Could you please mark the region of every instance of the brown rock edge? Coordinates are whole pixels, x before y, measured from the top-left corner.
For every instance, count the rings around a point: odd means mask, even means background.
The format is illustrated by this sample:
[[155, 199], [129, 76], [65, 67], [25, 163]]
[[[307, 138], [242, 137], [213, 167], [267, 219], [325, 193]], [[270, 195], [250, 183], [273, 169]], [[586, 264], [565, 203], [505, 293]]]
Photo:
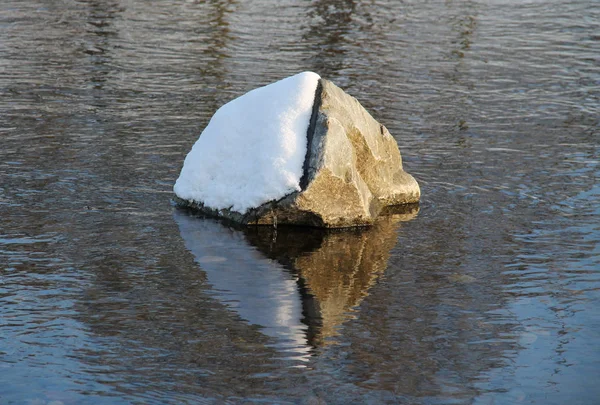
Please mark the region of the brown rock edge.
[[311, 119], [307, 135], [308, 145], [303, 174], [300, 183], [301, 191], [291, 193], [280, 200], [268, 202], [255, 209], [250, 209], [244, 214], [227, 209], [216, 210], [205, 206], [200, 202], [183, 200], [175, 196], [174, 200], [178, 205], [194, 209], [208, 215], [247, 225], [271, 225], [284, 224], [331, 228], [364, 226], [373, 224], [377, 216], [397, 206], [418, 203], [421, 189], [415, 179], [403, 170], [401, 156], [396, 142], [387, 129], [379, 123], [352, 97], [328, 80], [320, 79], [316, 92]]

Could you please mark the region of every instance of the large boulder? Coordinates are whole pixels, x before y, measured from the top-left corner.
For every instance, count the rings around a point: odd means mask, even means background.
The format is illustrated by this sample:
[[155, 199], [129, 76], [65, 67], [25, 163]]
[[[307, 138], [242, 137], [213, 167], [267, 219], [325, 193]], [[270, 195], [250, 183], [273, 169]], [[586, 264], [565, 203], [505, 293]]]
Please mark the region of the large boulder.
[[289, 224], [333, 228], [370, 225], [386, 207], [419, 202], [420, 190], [415, 179], [403, 170], [401, 155], [396, 142], [387, 129], [370, 115], [355, 98], [347, 94], [331, 82], [317, 77], [317, 84], [306, 137], [306, 150], [298, 187], [282, 196], [243, 210], [236, 210], [235, 206], [215, 207], [200, 200], [180, 195], [176, 187], [176, 202], [180, 205], [194, 208], [213, 216], [226, 218], [238, 223], [252, 225]]

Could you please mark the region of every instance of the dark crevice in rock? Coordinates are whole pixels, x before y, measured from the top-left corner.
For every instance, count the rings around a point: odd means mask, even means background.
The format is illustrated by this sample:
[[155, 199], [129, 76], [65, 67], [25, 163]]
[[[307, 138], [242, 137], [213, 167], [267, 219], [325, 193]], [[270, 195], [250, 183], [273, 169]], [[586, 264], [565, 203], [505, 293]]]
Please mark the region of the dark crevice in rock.
[[323, 91], [322, 79], [319, 79], [315, 94], [312, 112], [309, 125], [307, 132], [307, 149], [303, 165], [303, 173], [300, 182], [300, 187], [303, 192], [307, 188], [309, 181], [309, 174], [312, 146], [313, 139], [316, 127], [317, 119], [322, 100], [322, 89]]

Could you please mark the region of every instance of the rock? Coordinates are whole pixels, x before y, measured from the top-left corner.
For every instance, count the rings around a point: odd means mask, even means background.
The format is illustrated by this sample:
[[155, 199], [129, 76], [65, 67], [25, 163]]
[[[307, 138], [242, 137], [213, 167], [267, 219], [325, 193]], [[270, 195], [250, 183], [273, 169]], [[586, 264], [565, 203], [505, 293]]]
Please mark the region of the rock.
[[180, 205], [194, 208], [212, 216], [221, 217], [243, 224], [252, 225], [267, 225], [288, 224], [332, 228], [370, 225], [386, 207], [405, 204], [418, 203], [420, 196], [419, 186], [414, 178], [403, 170], [401, 155], [395, 140], [384, 126], [379, 123], [352, 97], [328, 80], [319, 79], [307, 136], [308, 145], [299, 191], [293, 192], [276, 201], [271, 201], [242, 213], [229, 209], [215, 209], [204, 206], [201, 202], [184, 200], [176, 197], [175, 201]]

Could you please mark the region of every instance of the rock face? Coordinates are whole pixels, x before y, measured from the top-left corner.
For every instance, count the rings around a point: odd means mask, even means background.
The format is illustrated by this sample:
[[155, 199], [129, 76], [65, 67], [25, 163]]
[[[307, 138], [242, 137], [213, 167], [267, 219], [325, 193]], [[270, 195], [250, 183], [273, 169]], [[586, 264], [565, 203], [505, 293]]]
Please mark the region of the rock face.
[[370, 225], [386, 207], [419, 202], [420, 190], [415, 179], [403, 170], [401, 156], [396, 142], [385, 127], [376, 121], [360, 104], [357, 100], [329, 81], [320, 78], [317, 89], [307, 136], [308, 144], [300, 186], [301, 190], [290, 194], [277, 201], [271, 201], [242, 213], [227, 209], [216, 210], [205, 206], [200, 202], [182, 200], [176, 197], [176, 202], [180, 205], [192, 207], [211, 215], [250, 225], [289, 224], [333, 228]]

